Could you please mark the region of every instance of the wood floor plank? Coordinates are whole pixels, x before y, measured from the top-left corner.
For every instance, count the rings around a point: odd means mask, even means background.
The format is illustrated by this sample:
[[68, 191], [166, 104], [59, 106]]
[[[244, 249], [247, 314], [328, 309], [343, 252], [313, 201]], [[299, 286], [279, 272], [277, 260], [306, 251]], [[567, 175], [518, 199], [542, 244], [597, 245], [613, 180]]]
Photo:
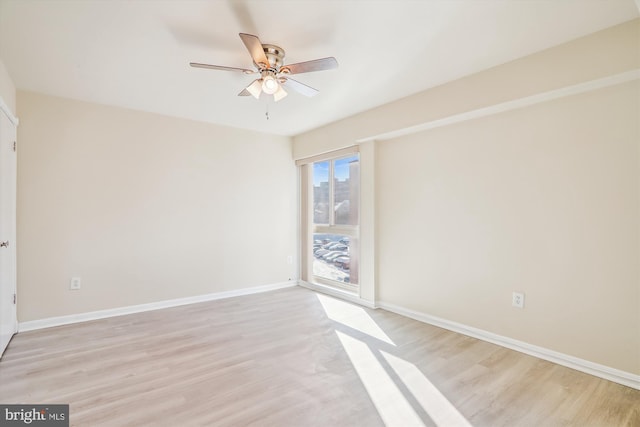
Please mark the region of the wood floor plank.
[[635, 390], [492, 344], [435, 327], [382, 310], [369, 310], [300, 288], [287, 289], [22, 333], [15, 336], [0, 363], [0, 403], [69, 403], [71, 426], [376, 426], [402, 419], [421, 425], [450, 425], [502, 426], [640, 426], [640, 391]]

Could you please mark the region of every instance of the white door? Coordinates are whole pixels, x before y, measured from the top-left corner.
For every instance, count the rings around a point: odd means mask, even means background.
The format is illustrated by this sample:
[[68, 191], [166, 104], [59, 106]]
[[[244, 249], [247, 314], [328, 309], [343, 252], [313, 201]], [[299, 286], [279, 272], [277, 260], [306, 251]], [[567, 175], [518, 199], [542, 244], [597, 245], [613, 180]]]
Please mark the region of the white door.
[[0, 107], [0, 355], [3, 353], [11, 338], [17, 331], [16, 296], [16, 167], [16, 153], [15, 149], [16, 133], [15, 120], [10, 120], [8, 115]]

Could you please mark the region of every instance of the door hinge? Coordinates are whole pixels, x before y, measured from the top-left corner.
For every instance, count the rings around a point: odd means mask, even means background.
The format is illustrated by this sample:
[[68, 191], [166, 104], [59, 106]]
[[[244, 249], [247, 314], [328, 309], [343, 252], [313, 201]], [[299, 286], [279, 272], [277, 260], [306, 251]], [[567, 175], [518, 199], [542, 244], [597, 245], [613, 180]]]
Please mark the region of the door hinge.
[[16, 152], [17, 143], [15, 140], [13, 143], [13, 151]]
[[18, 294], [14, 293], [13, 298], [13, 304], [15, 305], [17, 301], [17, 295]]

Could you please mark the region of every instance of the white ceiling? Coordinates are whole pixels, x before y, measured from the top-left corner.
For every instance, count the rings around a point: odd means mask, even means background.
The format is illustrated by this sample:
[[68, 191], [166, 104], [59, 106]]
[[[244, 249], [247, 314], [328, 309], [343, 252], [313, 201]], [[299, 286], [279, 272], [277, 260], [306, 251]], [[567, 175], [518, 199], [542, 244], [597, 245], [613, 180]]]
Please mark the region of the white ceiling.
[[[0, 55], [17, 88], [76, 99], [158, 113], [282, 135], [294, 135], [429, 88], [640, 16], [635, 0], [368, 0], [262, 0], [258, 1], [128, 0], [0, 0]], [[257, 35], [263, 43], [277, 44], [286, 50], [285, 64], [332, 56], [339, 61], [339, 69], [298, 75], [296, 79], [321, 91], [310, 99], [293, 92], [277, 104], [265, 94], [259, 99], [235, 96], [255, 77], [229, 72], [189, 68], [190, 61], [246, 68], [253, 67], [250, 57], [238, 35], [239, 31]], [[270, 120], [264, 116], [268, 107]]]

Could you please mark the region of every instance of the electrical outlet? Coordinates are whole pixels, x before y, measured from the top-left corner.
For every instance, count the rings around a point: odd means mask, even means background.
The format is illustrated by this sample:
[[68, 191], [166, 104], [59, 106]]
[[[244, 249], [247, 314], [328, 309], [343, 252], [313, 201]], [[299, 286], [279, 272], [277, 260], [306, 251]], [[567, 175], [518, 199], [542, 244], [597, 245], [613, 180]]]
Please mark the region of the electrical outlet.
[[512, 306], [519, 308], [524, 308], [524, 301], [525, 297], [524, 293], [514, 292], [513, 291], [512, 298]]
[[72, 277], [70, 281], [69, 288], [71, 290], [80, 290], [81, 288], [81, 278], [79, 277]]

